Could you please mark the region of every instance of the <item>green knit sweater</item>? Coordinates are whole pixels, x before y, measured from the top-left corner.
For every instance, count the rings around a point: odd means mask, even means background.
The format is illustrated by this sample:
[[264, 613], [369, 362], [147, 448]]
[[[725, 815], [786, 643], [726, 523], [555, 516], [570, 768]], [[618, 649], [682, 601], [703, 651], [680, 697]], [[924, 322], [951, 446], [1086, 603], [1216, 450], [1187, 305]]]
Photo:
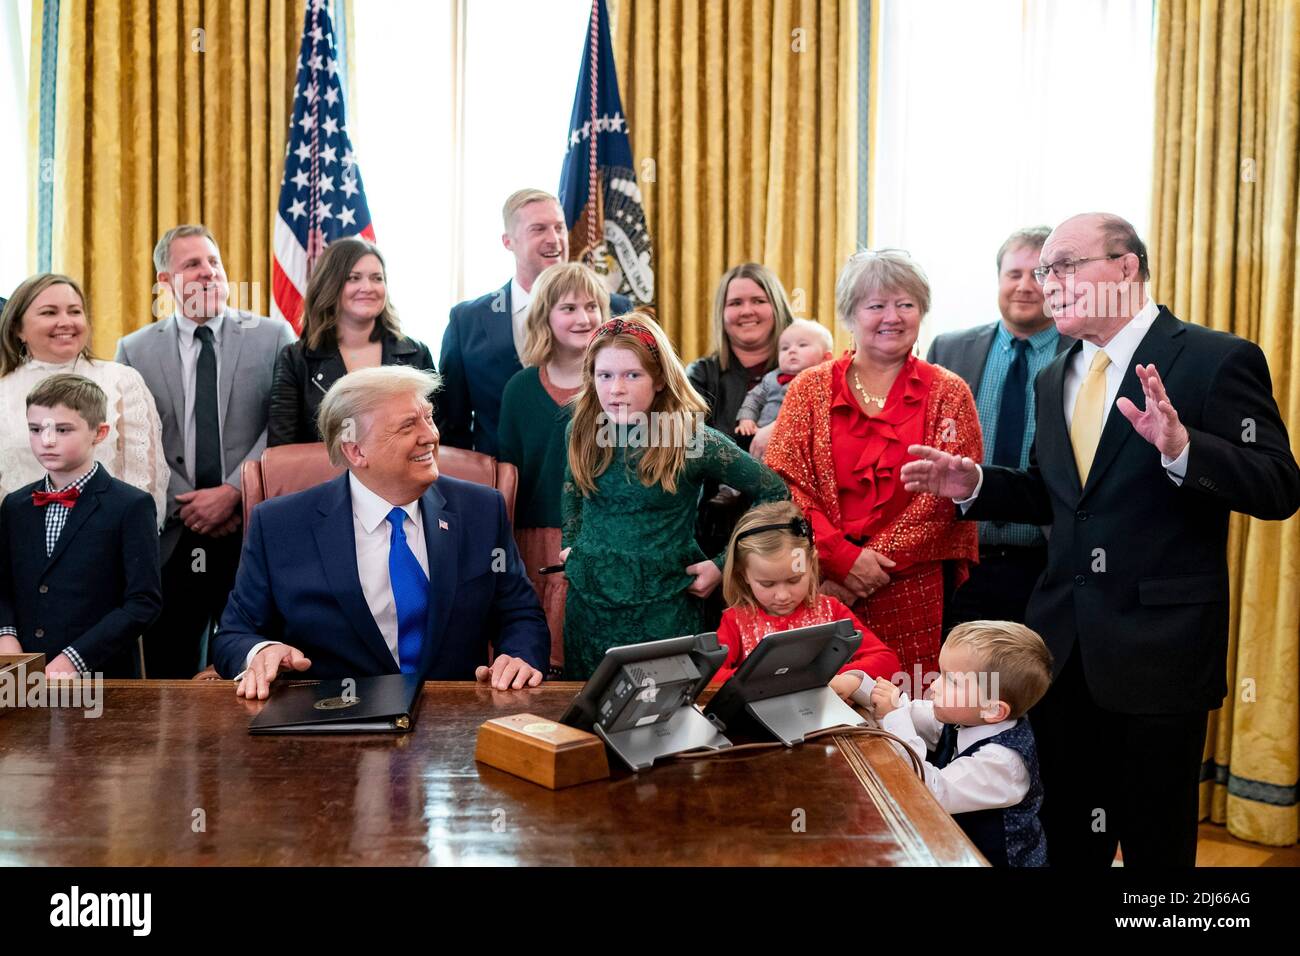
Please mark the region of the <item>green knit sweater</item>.
[[571, 417], [570, 407], [557, 405], [541, 384], [538, 367], [528, 367], [516, 373], [508, 382], [503, 394], [498, 434], [499, 460], [514, 464], [519, 472], [514, 524], [518, 528], [559, 528], [561, 524], [561, 495], [567, 456], [566, 427]]

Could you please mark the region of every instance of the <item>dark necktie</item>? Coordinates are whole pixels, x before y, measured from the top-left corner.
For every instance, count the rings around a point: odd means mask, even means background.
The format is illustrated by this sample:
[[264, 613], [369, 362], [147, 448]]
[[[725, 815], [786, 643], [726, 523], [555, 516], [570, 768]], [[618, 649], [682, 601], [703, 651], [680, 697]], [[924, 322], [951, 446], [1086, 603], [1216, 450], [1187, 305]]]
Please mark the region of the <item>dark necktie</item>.
[[1019, 468], [1025, 432], [1026, 406], [1026, 389], [1028, 377], [1027, 351], [1029, 343], [1026, 339], [1014, 338], [1013, 342], [1014, 356], [1004, 381], [998, 415], [992, 464], [1010, 468]]
[[195, 329], [195, 337], [200, 344], [195, 375], [194, 423], [195, 431], [195, 488], [219, 487], [223, 481], [217, 390], [217, 366], [213, 332], [205, 325]]
[[936, 768], [943, 769], [956, 757], [958, 724], [945, 724], [932, 758], [931, 762]]

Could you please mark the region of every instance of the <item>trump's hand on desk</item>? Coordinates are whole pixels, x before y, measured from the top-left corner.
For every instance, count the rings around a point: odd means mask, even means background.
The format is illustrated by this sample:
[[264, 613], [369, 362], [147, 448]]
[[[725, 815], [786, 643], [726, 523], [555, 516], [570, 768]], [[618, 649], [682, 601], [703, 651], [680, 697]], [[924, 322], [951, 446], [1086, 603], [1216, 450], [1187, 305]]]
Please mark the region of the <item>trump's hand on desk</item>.
[[253, 658], [249, 665], [239, 677], [236, 690], [237, 696], [264, 700], [268, 698], [271, 684], [282, 671], [306, 671], [311, 665], [311, 661], [299, 650], [283, 643], [274, 643], [262, 648]]
[[506, 655], [498, 655], [489, 666], [479, 666], [474, 675], [479, 682], [486, 683], [496, 690], [521, 689], [525, 687], [534, 687], [541, 684], [544, 676], [542, 672], [534, 668], [524, 660]]

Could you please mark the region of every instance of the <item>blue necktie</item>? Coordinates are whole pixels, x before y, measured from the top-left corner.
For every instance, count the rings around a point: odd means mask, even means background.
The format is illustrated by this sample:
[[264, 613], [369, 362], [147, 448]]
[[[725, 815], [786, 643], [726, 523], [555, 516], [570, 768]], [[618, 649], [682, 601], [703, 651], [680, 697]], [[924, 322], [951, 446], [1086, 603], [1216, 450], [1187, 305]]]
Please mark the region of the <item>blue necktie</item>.
[[386, 517], [393, 529], [390, 538], [389, 567], [390, 579], [398, 620], [398, 654], [401, 673], [413, 673], [417, 671], [428, 614], [428, 579], [408, 544], [403, 528], [406, 513], [401, 507], [394, 507]]
[[1026, 414], [1026, 395], [1028, 380], [1027, 350], [1029, 343], [1026, 339], [1014, 338], [1013, 342], [1014, 356], [1005, 379], [1001, 397], [991, 464], [1019, 469], [1025, 434]]

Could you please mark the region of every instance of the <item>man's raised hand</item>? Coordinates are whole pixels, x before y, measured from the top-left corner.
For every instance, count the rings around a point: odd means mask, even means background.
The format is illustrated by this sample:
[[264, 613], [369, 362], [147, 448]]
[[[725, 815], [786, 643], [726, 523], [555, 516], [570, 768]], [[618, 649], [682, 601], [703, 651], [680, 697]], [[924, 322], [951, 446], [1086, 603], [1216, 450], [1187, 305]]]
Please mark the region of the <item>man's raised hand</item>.
[[910, 445], [907, 453], [917, 456], [917, 460], [910, 461], [903, 465], [900, 474], [906, 491], [917, 493], [927, 493], [960, 501], [968, 498], [974, 493], [979, 481], [978, 463], [967, 457], [958, 457], [929, 446], [921, 445]]

